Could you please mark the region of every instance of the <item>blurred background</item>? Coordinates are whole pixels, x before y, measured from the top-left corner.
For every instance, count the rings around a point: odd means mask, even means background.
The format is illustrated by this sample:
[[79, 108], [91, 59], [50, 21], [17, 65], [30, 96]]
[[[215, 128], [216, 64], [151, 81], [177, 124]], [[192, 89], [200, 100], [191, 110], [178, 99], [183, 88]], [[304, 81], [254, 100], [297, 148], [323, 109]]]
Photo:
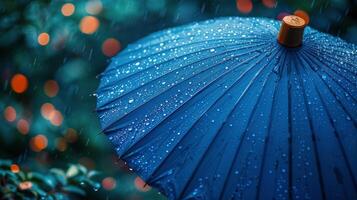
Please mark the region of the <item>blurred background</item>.
[[98, 76], [106, 67], [110, 61], [110, 57], [118, 53], [129, 44], [153, 32], [191, 22], [223, 16], [260, 16], [280, 19], [284, 16], [295, 12], [310, 19], [310, 26], [319, 30], [342, 38], [351, 43], [357, 43], [356, 0], [174, 0], [75, 0], [71, 1], [29, 0], [0, 0], [0, 160], [11, 160], [11, 171], [36, 171], [44, 174], [51, 168], [67, 168], [70, 163], [78, 163], [91, 170], [96, 170], [101, 173], [94, 179], [102, 186], [96, 190], [87, 189], [84, 199], [166, 199], [154, 189], [149, 187], [117, 158], [106, 137], [101, 132], [95, 111], [96, 101], [96, 90], [99, 81]]

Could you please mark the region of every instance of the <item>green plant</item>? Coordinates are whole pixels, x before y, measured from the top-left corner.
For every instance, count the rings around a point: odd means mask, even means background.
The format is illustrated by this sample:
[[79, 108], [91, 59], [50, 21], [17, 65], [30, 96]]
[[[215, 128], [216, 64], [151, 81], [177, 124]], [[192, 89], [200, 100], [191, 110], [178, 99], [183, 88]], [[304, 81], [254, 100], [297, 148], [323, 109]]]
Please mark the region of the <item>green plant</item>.
[[90, 171], [83, 166], [78, 164], [73, 164], [69, 166], [67, 170], [64, 170], [56, 168], [51, 169], [46, 173], [35, 172], [31, 171], [27, 172], [19, 170], [18, 166], [13, 164], [8, 160], [0, 160], [0, 199], [8, 200], [19, 199], [32, 199], [61, 200], [74, 199], [85, 196], [88, 189], [99, 190], [100, 184], [92, 179], [98, 174], [96, 171]]

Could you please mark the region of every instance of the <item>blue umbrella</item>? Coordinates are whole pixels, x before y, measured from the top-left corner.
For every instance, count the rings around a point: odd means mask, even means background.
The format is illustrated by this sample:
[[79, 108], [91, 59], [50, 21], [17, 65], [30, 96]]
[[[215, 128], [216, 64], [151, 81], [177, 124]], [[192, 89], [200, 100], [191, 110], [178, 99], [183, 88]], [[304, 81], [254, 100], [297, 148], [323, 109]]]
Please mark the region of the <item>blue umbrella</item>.
[[357, 47], [340, 39], [317, 31], [309, 27], [305, 29], [302, 45], [291, 43], [294, 48], [289, 48], [276, 41], [282, 22], [263, 18], [246, 18], [232, 17], [196, 23], [155, 33], [129, 46], [112, 60], [102, 76], [98, 92], [97, 110], [103, 130], [114, 146], [118, 155], [141, 177], [150, 185], [157, 188], [170, 199], [357, 199]]

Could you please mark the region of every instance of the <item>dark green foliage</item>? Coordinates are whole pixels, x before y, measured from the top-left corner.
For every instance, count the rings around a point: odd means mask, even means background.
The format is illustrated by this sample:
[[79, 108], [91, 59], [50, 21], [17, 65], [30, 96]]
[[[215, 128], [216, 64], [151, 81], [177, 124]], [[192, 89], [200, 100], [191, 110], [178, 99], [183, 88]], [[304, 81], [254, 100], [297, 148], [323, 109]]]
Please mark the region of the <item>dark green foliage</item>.
[[11, 161], [5, 160], [0, 160], [0, 199], [9, 200], [31, 199], [62, 200], [79, 198], [85, 196], [87, 190], [98, 190], [101, 185], [92, 178], [97, 175], [97, 171], [90, 171], [83, 166], [78, 164], [70, 165], [66, 170], [55, 168], [50, 169], [47, 173], [43, 173], [31, 171], [26, 172], [21, 170], [21, 171], [15, 173], [11, 171]]

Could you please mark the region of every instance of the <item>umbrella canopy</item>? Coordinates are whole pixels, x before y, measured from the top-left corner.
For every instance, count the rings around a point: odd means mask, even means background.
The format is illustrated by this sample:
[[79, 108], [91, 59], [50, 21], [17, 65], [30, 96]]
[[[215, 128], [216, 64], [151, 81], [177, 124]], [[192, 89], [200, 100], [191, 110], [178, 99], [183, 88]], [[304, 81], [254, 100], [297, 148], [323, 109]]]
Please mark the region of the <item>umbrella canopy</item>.
[[281, 22], [263, 18], [246, 18], [232, 17], [196, 23], [155, 33], [129, 46], [112, 60], [109, 66], [102, 75], [98, 93], [97, 110], [104, 133], [108, 135], [118, 154], [130, 167], [150, 185], [156, 187], [170, 199], [322, 199], [357, 199], [357, 124], [357, 47], [342, 40], [306, 27], [304, 35], [303, 44], [295, 48], [288, 48], [279, 44], [277, 38]]

